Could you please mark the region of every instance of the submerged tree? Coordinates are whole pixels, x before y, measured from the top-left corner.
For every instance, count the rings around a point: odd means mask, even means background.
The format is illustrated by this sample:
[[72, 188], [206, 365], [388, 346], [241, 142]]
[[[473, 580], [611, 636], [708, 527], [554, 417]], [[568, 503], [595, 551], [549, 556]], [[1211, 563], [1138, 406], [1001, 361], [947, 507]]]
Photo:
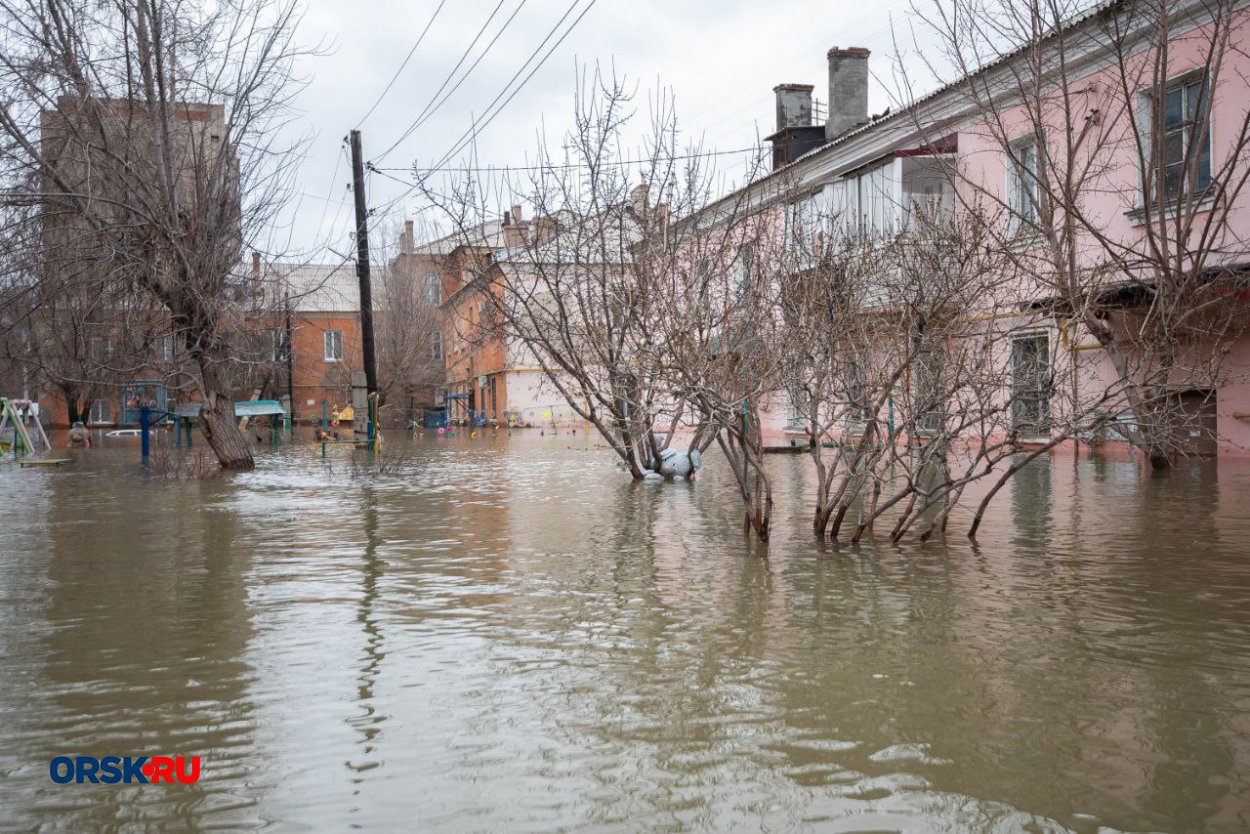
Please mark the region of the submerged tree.
[[[442, 207], [468, 250], [482, 251], [482, 230], [490, 226], [499, 205], [512, 206], [494, 248], [469, 261], [468, 278], [492, 313], [481, 327], [497, 328], [506, 339], [509, 362], [537, 366], [574, 413], [595, 427], [636, 479], [659, 468], [660, 456], [687, 415], [687, 403], [666, 386], [667, 347], [660, 342], [667, 332], [660, 318], [672, 312], [670, 279], [682, 249], [670, 217], [697, 211], [708, 199], [710, 180], [698, 154], [684, 154], [678, 144], [672, 101], [662, 95], [653, 103], [643, 151], [628, 154], [623, 136], [636, 117], [632, 96], [621, 81], [597, 73], [580, 85], [575, 125], [557, 151], [543, 142], [529, 176], [463, 176], [441, 192], [426, 184], [426, 195]], [[519, 216], [521, 205], [533, 212], [530, 221]]]
[[85, 5], [67, 0], [0, 0], [0, 88], [7, 103], [0, 110], [0, 129], [13, 150], [4, 160], [11, 173], [33, 173], [42, 231], [40, 281], [56, 298], [103, 297], [130, 311], [161, 310], [163, 331], [176, 345], [203, 403], [200, 425], [223, 468], [251, 468], [253, 457], [234, 423], [233, 404], [238, 357], [233, 339], [245, 311], [238, 306], [253, 295], [240, 263], [250, 239], [264, 231], [285, 196], [292, 150], [275, 142], [293, 92], [292, 63], [299, 52], [292, 39], [298, 7], [250, 0], [228, 0], [208, 6], [175, 0], [131, 0]]
[[[916, 6], [922, 39], [937, 44], [928, 65], [939, 77], [951, 71], [958, 77], [949, 93], [969, 124], [964, 133], [982, 149], [981, 160], [1004, 159], [1007, 177], [996, 176], [993, 164], [950, 163], [949, 172], [963, 200], [996, 206], [1004, 218], [995, 231], [996, 245], [1036, 289], [1038, 308], [1048, 310], [1067, 345], [1092, 344], [1106, 359], [1101, 368], [1087, 367], [1082, 380], [1094, 397], [1077, 408], [1113, 425], [1159, 469], [1187, 450], [1179, 438], [1211, 431], [1198, 417], [1228, 375], [1225, 358], [1246, 317], [1245, 241], [1234, 218], [1238, 198], [1250, 176], [1250, 107], [1244, 100], [1243, 44], [1250, 31], [1250, 16], [1238, 3], [1221, 0], [1141, 0], [1109, 4], [1091, 11], [1081, 2], [957, 0]], [[1110, 59], [1092, 65], [1091, 54]]]

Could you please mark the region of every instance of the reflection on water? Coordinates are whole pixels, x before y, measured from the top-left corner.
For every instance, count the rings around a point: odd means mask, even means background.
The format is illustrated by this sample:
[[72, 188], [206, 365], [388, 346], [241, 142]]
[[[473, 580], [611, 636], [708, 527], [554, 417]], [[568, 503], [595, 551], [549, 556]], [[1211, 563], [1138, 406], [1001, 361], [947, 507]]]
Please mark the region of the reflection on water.
[[[306, 447], [271, 454], [257, 471], [198, 484], [148, 480], [134, 463], [134, 449], [92, 451], [61, 472], [0, 468], [3, 544], [0, 577], [0, 821], [17, 829], [119, 827], [442, 830], [1244, 831], [1250, 823], [1250, 464], [1195, 465], [1144, 480], [1129, 462], [1055, 460], [1027, 468], [999, 498], [978, 542], [848, 548], [813, 544], [799, 494], [809, 479], [803, 458], [775, 458], [780, 534], [767, 550], [740, 538], [738, 507], [716, 460], [698, 483], [633, 484], [581, 436], [422, 440], [409, 467], [376, 477], [354, 477], [346, 457], [323, 462]], [[53, 755], [199, 754], [204, 778], [194, 786], [54, 785], [46, 770]]]

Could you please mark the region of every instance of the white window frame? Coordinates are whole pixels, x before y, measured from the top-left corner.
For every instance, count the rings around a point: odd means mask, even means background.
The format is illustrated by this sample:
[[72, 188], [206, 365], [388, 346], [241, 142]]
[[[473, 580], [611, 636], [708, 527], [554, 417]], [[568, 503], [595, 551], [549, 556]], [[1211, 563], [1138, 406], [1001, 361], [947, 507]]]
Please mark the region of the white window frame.
[[437, 306], [441, 303], [442, 288], [441, 287], [441, 279], [436, 275], [426, 275], [423, 279], [423, 295], [425, 303]]
[[[1154, 153], [1154, 139], [1156, 92], [1154, 86], [1138, 90], [1136, 107], [1133, 116], [1141, 147], [1141, 157], [1135, 162], [1138, 167], [1137, 189], [1135, 207], [1127, 214], [1136, 225], [1148, 220], [1152, 203], [1150, 198], [1155, 178]], [[1215, 129], [1215, 108], [1209, 68], [1203, 65], [1176, 74], [1168, 78], [1163, 85], [1165, 94], [1178, 86], [1187, 86], [1200, 78], [1206, 85], [1207, 126], [1206, 137], [1208, 144], [1209, 176], [1213, 176], [1218, 167], [1215, 160], [1216, 149], [1213, 140]], [[1209, 208], [1213, 202], [1213, 196], [1205, 196], [1200, 192], [1187, 192], [1189, 198], [1203, 198], [1193, 209], [1200, 211]], [[1165, 217], [1173, 215], [1175, 198], [1168, 198], [1167, 203], [1161, 207]]]
[[325, 330], [323, 333], [323, 350], [325, 363], [335, 363], [342, 362], [344, 358], [343, 331], [339, 330]]
[[114, 421], [112, 403], [106, 398], [98, 398], [93, 400], [88, 410], [88, 425], [98, 425], [112, 424]]
[[271, 361], [276, 362], [282, 362], [286, 360], [287, 356], [286, 333], [285, 328], [274, 328], [270, 330], [271, 340]]
[[735, 297], [740, 300], [745, 297], [750, 286], [751, 277], [754, 269], [755, 249], [753, 242], [746, 242], [737, 247], [733, 268], [735, 283]]
[[807, 418], [792, 394], [787, 393], [786, 398], [786, 429], [796, 431], [804, 428]]
[[[1036, 135], [1029, 134], [1010, 141], [1008, 148], [1005, 193], [1009, 216], [1010, 236], [1026, 236], [1036, 232], [1041, 218], [1041, 199], [1039, 174], [1044, 152], [1044, 142], [1039, 146]], [[1026, 163], [1025, 152], [1031, 150], [1031, 167]]]

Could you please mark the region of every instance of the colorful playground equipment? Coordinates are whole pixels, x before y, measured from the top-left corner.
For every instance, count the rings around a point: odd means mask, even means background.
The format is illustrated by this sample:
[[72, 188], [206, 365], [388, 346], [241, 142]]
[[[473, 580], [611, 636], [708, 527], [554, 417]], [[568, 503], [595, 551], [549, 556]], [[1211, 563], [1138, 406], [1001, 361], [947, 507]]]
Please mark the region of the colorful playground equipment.
[[0, 451], [6, 456], [11, 455], [15, 458], [28, 457], [41, 451], [46, 453], [51, 451], [51, 444], [37, 416], [37, 410], [29, 400], [0, 398]]
[[328, 446], [349, 446], [368, 449], [374, 453], [379, 452], [382, 439], [377, 423], [378, 415], [378, 394], [367, 396], [367, 418], [365, 424], [365, 437], [357, 437], [340, 438], [338, 432], [330, 430], [343, 422], [355, 422], [355, 410], [350, 404], [341, 410], [328, 411], [328, 401], [322, 399], [322, 414], [319, 427], [315, 430], [314, 443], [320, 445], [322, 457], [326, 456]]
[[[179, 449], [184, 443], [188, 449], [192, 447], [192, 424], [198, 419], [202, 406], [200, 402], [178, 404], [173, 411], [157, 410], [141, 407], [139, 413], [140, 429], [123, 429], [109, 432], [107, 436], [112, 437], [133, 436], [137, 433], [141, 440], [141, 457], [145, 461], [150, 457], [151, 443], [151, 429], [163, 423], [173, 429], [173, 446]], [[284, 426], [289, 426], [285, 409], [279, 401], [254, 399], [234, 403], [235, 415], [239, 420], [240, 431], [244, 430], [252, 418], [269, 417], [270, 444], [277, 446]]]

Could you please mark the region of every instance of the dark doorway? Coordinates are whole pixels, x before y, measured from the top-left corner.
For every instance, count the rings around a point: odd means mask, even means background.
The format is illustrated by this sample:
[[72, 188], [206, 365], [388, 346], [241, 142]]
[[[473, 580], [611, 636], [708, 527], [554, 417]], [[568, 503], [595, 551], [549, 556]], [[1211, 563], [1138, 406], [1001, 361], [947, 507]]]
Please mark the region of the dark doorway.
[[1218, 449], [1217, 434], [1217, 396], [1214, 390], [1188, 390], [1174, 395], [1172, 412], [1176, 421], [1173, 431], [1173, 441], [1178, 449], [1187, 456], [1202, 457], [1215, 457]]

